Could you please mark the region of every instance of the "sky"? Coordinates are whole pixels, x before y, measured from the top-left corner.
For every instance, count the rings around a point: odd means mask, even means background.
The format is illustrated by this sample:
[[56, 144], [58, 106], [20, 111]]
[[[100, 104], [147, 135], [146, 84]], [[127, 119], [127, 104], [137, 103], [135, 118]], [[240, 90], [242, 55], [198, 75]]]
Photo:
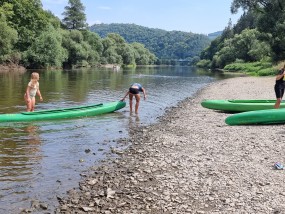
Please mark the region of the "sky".
[[[169, 31], [175, 30], [203, 34], [208, 34], [223, 30], [228, 24], [230, 20], [235, 24], [243, 12], [241, 11], [237, 14], [231, 14], [230, 9], [232, 0], [81, 0], [81, 2], [85, 7], [85, 11], [87, 22], [90, 25], [104, 23], [104, 24], [117, 23], [133, 24], [140, 25], [145, 27], [162, 29]], [[61, 19], [63, 18], [62, 14], [65, 6], [68, 6], [68, 0], [42, 0], [43, 8], [50, 11]]]

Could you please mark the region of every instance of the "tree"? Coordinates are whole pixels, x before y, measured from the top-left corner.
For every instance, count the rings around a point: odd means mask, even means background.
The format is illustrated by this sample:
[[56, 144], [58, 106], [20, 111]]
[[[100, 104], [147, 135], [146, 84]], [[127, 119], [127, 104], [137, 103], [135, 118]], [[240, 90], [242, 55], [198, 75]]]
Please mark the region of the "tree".
[[130, 45], [134, 48], [135, 54], [135, 60], [137, 65], [149, 65], [154, 64], [154, 63], [157, 59], [154, 54], [153, 54], [147, 49], [146, 49], [144, 45], [136, 42], [135, 42]]
[[[244, 0], [234, 0], [231, 6], [231, 10], [234, 14], [240, 8], [246, 11], [253, 12], [259, 16], [255, 15], [257, 22], [257, 28], [259, 32], [266, 33], [271, 36], [270, 44], [274, 54], [273, 59], [276, 61], [281, 60], [285, 58], [285, 32], [284, 34], [285, 26], [284, 22], [285, 18], [285, 0], [250, 0], [252, 1]], [[264, 40], [267, 41], [267, 39]]]
[[101, 63], [108, 62], [106, 63], [117, 64], [122, 64], [123, 61], [121, 56], [117, 53], [117, 48], [115, 40], [112, 37], [114, 36], [110, 35], [108, 36], [102, 40], [103, 48]]
[[78, 29], [76, 30], [84, 29], [87, 27], [86, 18], [86, 16], [84, 12], [85, 8], [81, 2], [80, 0], [69, 0], [68, 2], [70, 6], [66, 6], [64, 11], [63, 14], [65, 16], [62, 21], [66, 28], [69, 29]]
[[6, 8], [2, 11], [6, 18], [8, 26], [16, 30], [18, 34], [18, 41], [15, 47], [20, 51], [26, 51], [27, 49], [43, 31], [45, 31], [49, 25], [49, 18], [46, 12], [42, 9], [42, 5], [40, 0], [11, 0], [7, 1], [3, 0], [0, 0], [0, 7]]
[[[11, 61], [11, 58], [13, 51], [14, 46], [17, 41], [18, 37], [17, 31], [12, 28], [8, 26], [5, 18], [4, 15], [0, 15], [0, 30], [1, 28], [0, 35], [0, 63], [2, 63], [6, 61]], [[1, 6], [0, 8], [0, 13], [1, 11]]]
[[91, 48], [97, 52], [98, 52], [99, 55], [101, 55], [103, 50], [103, 45], [101, 39], [101, 37], [97, 34], [93, 32], [86, 30], [87, 31], [82, 31], [82, 34], [84, 38], [84, 41], [87, 41], [89, 45], [90, 43]]
[[62, 36], [58, 31], [57, 32], [51, 24], [47, 31], [42, 32], [42, 33], [28, 49], [25, 53], [24, 51], [24, 57], [23, 57], [25, 61], [27, 66], [34, 68], [41, 68], [58, 67], [62, 67], [63, 61], [67, 59], [67, 52], [62, 46]]
[[251, 62], [261, 60], [265, 57], [270, 56], [271, 52], [270, 47], [267, 41], [262, 42], [260, 39], [261, 35], [261, 34], [257, 29], [245, 29], [245, 30], [240, 33], [242, 34], [238, 34], [234, 36], [231, 43], [235, 50], [236, 57], [245, 61], [246, 62]]
[[120, 34], [111, 33], [109, 34], [108, 34], [107, 38], [111, 39], [113, 42], [114, 49], [118, 55], [120, 55], [122, 59], [122, 63], [126, 65], [135, 64], [134, 50], [133, 49], [130, 45], [125, 42], [124, 38], [119, 35]]
[[262, 41], [260, 39], [262, 34], [255, 29], [246, 29], [240, 33], [242, 34], [236, 34], [233, 38], [225, 40], [223, 44], [224, 47], [220, 50], [214, 55], [212, 65], [222, 68], [226, 65], [230, 63], [234, 62], [238, 60], [242, 60], [246, 62], [252, 62], [262, 60], [267, 58], [272, 55], [270, 46], [268, 42]]
[[210, 39], [206, 35], [198, 34], [194, 34], [190, 32], [174, 31], [167, 31], [159, 29], [154, 29], [141, 26], [133, 24], [95, 24], [90, 27], [90, 30], [99, 34], [104, 39], [108, 34], [113, 33], [118, 34], [123, 37], [126, 42], [130, 44], [134, 42], [137, 42], [142, 44], [159, 58], [161, 59], [177, 59], [198, 56], [203, 49], [207, 47], [210, 43]]
[[242, 16], [239, 19], [237, 23], [233, 28], [234, 34], [240, 34], [243, 30], [247, 28], [249, 29], [253, 29], [257, 27], [257, 20], [258, 14], [251, 11], [247, 11], [249, 12], [244, 12]]
[[79, 30], [71, 30], [73, 31], [64, 30], [62, 33], [63, 39], [62, 46], [67, 50], [68, 54], [68, 59], [64, 63], [64, 67], [76, 67], [81, 65], [87, 60], [88, 56], [88, 54], [85, 48], [86, 46], [83, 35], [82, 34]]

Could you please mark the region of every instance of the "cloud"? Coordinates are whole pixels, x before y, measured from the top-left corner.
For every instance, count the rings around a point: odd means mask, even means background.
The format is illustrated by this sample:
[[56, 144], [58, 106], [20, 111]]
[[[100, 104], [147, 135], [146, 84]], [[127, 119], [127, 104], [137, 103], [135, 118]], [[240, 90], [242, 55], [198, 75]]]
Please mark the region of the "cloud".
[[101, 6], [99, 7], [98, 8], [98, 9], [103, 10], [111, 10], [111, 7], [105, 6]]

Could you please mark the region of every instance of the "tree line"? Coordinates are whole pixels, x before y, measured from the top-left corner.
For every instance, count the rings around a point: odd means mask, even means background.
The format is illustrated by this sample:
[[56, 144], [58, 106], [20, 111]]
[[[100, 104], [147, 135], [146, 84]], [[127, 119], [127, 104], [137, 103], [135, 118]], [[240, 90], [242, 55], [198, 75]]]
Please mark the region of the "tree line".
[[239, 65], [245, 63], [250, 64], [254, 67], [259, 67], [263, 68], [269, 72], [269, 67], [285, 59], [285, 1], [281, 0], [254, 0], [250, 1], [244, 0], [233, 0], [231, 6], [231, 12], [235, 14], [239, 10], [243, 10], [243, 14], [235, 25], [230, 22], [219, 37], [212, 41], [208, 47], [202, 51], [200, 56], [201, 60], [196, 64], [199, 66], [212, 68], [239, 69]]
[[158, 57], [157, 64], [175, 64], [176, 61], [186, 61], [190, 64], [194, 64], [200, 60], [199, 56], [202, 50], [206, 48], [210, 43], [210, 39], [205, 35], [201, 34], [197, 34], [189, 32], [175, 31], [168, 31], [160, 29], [150, 28], [145, 27], [134, 24], [118, 24], [115, 23], [111, 24], [95, 24], [90, 27], [90, 30], [99, 34], [102, 38], [106, 37], [110, 33], [115, 33], [121, 35], [128, 43], [137, 42], [141, 43]]
[[62, 21], [49, 11], [44, 10], [40, 0], [0, 0], [0, 64], [11, 64], [22, 65], [27, 68], [45, 68], [95, 66], [101, 64], [142, 65], [148, 65], [156, 63], [157, 57], [152, 53], [142, 44], [137, 42], [127, 43], [123, 37], [117, 34], [111, 33], [103, 39], [96, 33], [90, 31], [86, 22], [86, 17], [84, 12], [85, 8], [80, 0], [69, 0], [63, 14], [64, 17]]

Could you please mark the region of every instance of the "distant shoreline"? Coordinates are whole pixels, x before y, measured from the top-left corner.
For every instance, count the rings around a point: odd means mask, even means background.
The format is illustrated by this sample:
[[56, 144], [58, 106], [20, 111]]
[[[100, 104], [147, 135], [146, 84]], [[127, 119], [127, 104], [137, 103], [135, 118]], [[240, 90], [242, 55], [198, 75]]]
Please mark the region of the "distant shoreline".
[[9, 65], [0, 65], [0, 73], [13, 72], [26, 72], [26, 68], [22, 66], [13, 64]]

